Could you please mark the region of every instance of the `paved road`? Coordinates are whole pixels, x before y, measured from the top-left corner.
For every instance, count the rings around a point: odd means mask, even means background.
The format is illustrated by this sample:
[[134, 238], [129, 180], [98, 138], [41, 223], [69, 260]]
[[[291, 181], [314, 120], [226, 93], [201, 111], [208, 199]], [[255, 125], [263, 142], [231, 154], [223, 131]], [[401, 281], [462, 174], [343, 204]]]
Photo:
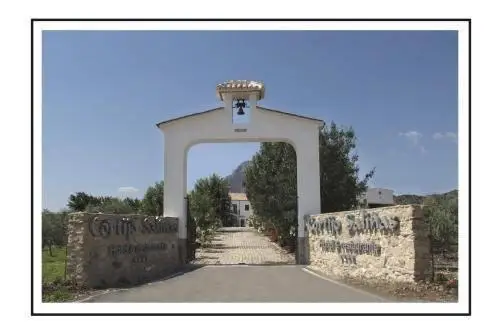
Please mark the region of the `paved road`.
[[98, 296], [88, 302], [382, 302], [380, 298], [333, 282], [327, 281], [303, 271], [301, 267], [296, 265], [258, 266], [205, 266], [187, 273], [162, 281], [134, 288], [121, 290]]
[[211, 248], [202, 250], [197, 253], [197, 258], [188, 271], [164, 280], [137, 287], [114, 291], [91, 298], [86, 302], [382, 302], [381, 298], [307, 272], [303, 266], [293, 264], [293, 256], [284, 252], [266, 238], [251, 229], [243, 228], [221, 230]]

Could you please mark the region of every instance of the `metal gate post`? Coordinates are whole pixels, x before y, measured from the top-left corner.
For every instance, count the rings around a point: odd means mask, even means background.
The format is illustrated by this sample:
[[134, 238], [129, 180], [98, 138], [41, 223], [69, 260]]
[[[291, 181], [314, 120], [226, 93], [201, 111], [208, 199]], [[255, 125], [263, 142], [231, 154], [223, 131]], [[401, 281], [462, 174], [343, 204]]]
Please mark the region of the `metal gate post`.
[[186, 263], [187, 263], [195, 259], [196, 245], [196, 226], [190, 214], [190, 209], [189, 196], [185, 196], [186, 204], [186, 224], [187, 230], [186, 259]]

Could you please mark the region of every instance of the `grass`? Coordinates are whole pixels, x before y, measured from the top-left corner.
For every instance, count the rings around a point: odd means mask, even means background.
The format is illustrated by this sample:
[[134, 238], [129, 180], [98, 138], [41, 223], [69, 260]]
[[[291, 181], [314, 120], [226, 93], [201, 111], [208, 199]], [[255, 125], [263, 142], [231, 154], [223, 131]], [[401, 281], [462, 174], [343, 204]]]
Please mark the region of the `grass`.
[[66, 251], [65, 247], [58, 247], [52, 246], [52, 257], [47, 247], [42, 250], [42, 280], [43, 284], [42, 289], [42, 301], [47, 302], [59, 302], [73, 299], [73, 294], [65, 280], [65, 271]]
[[47, 247], [42, 250], [42, 281], [45, 283], [52, 283], [57, 280], [61, 279], [64, 280], [65, 278], [64, 274], [65, 269], [66, 251], [65, 247], [57, 247], [53, 246], [52, 251], [53, 256], [51, 256]]

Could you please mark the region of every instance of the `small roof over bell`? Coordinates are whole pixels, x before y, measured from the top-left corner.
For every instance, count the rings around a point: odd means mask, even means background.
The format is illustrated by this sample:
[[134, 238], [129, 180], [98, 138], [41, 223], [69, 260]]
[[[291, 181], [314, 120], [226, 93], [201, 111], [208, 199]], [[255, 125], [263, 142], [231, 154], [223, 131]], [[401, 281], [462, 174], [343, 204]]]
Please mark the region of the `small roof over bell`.
[[236, 95], [235, 98], [238, 98], [238, 95], [242, 93], [253, 93], [251, 92], [257, 93], [257, 100], [263, 99], [265, 94], [265, 88], [263, 83], [258, 81], [244, 80], [230, 80], [217, 85], [216, 88], [217, 95], [222, 102], [223, 100], [223, 93], [232, 93]]

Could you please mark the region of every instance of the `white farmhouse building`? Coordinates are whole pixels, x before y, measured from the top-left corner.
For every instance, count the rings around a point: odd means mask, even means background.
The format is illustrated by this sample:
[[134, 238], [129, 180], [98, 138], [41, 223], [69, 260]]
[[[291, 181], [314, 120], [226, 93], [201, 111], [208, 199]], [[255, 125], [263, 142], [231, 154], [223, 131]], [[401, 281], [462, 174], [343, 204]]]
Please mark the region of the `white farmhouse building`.
[[360, 195], [358, 199], [361, 207], [370, 208], [381, 207], [386, 206], [390, 206], [395, 204], [394, 199], [394, 191], [389, 189], [375, 188], [368, 188], [366, 192]]
[[239, 226], [243, 227], [248, 225], [247, 218], [252, 214], [252, 210], [251, 205], [245, 193], [229, 193], [231, 200], [231, 214], [236, 220], [235, 226]]

